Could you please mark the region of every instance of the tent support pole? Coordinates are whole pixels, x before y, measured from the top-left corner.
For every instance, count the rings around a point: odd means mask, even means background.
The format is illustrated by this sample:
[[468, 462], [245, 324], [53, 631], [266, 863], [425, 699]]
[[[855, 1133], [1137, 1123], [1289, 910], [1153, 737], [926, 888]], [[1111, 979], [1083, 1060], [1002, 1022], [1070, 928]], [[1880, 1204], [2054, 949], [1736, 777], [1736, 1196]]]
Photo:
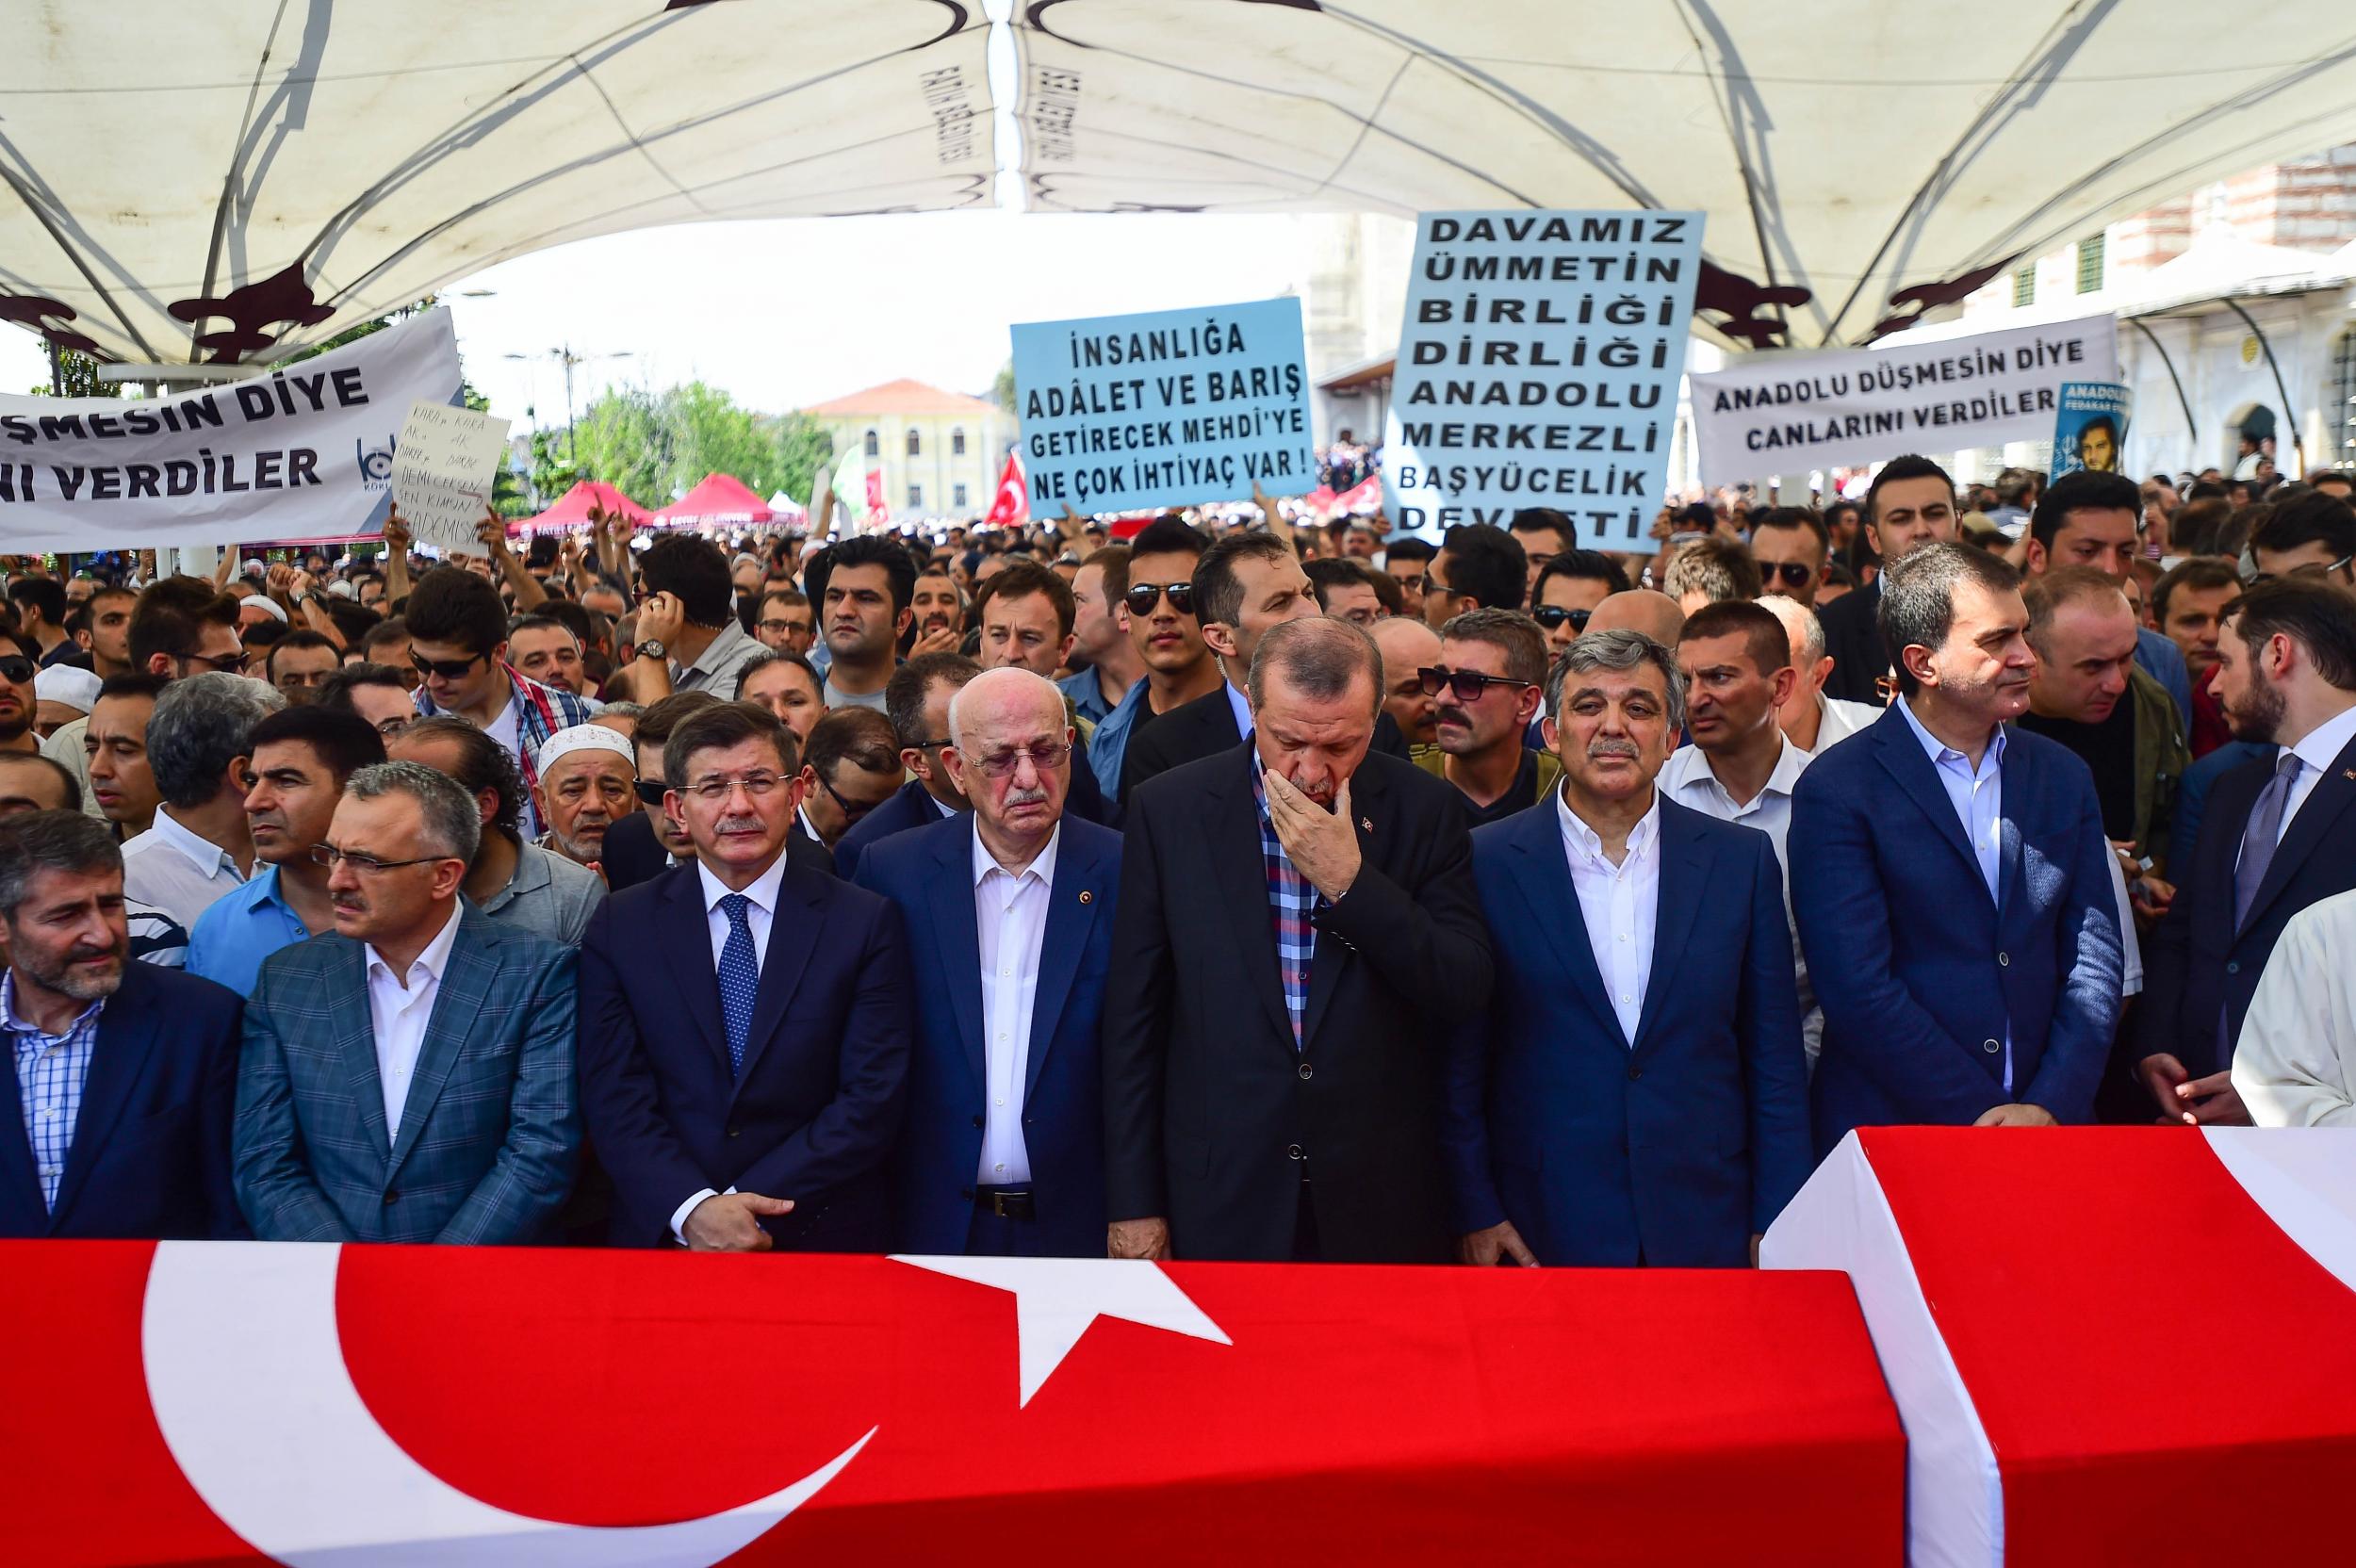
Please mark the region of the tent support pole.
[[2306, 468], [2297, 416], [2269, 340], [2260, 326], [2237, 301], [2229, 297], [2221, 301], [2245, 322], [2261, 346], [2284, 407], [2284, 421], [2289, 427], [2299, 472], [2302, 477]]

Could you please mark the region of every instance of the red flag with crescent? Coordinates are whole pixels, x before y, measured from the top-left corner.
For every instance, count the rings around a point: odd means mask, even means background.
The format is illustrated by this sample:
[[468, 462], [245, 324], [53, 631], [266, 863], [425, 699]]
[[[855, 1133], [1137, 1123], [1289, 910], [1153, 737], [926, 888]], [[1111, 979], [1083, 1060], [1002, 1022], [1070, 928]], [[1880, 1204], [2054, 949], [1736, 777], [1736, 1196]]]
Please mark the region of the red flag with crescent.
[[998, 526], [1016, 526], [1027, 521], [1030, 515], [1027, 495], [1027, 477], [1018, 449], [1010, 449], [992, 502], [984, 521]]

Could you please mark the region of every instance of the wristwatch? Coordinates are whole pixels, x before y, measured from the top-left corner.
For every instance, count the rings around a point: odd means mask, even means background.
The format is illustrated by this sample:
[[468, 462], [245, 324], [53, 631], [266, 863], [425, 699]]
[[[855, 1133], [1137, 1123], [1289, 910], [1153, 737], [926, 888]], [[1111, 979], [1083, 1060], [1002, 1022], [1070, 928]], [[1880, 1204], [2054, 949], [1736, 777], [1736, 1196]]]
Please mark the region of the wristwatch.
[[661, 640], [648, 639], [636, 644], [633, 651], [636, 656], [649, 658], [661, 661], [666, 658], [666, 646]]

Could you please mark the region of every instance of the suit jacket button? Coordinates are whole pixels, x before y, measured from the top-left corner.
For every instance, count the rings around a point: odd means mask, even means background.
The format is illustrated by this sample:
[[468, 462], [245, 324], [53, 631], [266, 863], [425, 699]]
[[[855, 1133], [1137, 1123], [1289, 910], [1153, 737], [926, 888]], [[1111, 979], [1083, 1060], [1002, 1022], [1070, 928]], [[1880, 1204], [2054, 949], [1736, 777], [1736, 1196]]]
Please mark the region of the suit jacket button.
[[395, 1204], [400, 1195], [397, 1189], [387, 1189], [383, 1196], [383, 1204], [388, 1206]]
[[1303, 1062], [1299, 1065], [1298, 1071], [1299, 1078], [1304, 1081], [1312, 1079], [1314, 1075], [1314, 1070], [1311, 1064]]
[[973, 1126], [978, 1129], [985, 1127], [985, 1116], [976, 1113], [972, 1119]]
[[735, 1138], [740, 1135], [741, 1128], [732, 1125], [726, 1128], [726, 1135], [730, 1138]]
[[1627, 1070], [1627, 1078], [1631, 1082], [1640, 1081], [1643, 1075], [1641, 1068], [1630, 1066]]
[[2225, 972], [2229, 974], [2238, 974], [2240, 967], [2238, 960], [2229, 960], [2225, 966]]
[[1288, 1146], [1286, 1152], [1289, 1158], [1295, 1161], [1301, 1161], [1306, 1157], [1301, 1146], [1296, 1143]]
[[2000, 967], [2008, 967], [2009, 963], [2008, 954], [2001, 951], [1996, 955], [1996, 960]]
[[1983, 1041], [1983, 1049], [1985, 1053], [1993, 1054], [1999, 1053], [2002, 1048], [2000, 1042], [1992, 1037]]

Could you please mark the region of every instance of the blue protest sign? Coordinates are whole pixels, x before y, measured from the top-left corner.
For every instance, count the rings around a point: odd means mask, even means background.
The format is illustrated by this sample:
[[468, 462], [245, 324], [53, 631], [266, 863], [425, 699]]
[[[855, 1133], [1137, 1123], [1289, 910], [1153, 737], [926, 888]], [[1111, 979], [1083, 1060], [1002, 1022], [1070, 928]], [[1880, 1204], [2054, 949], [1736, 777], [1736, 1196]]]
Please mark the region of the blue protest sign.
[[2123, 472], [2123, 449], [2132, 401], [2132, 389], [2121, 384], [2071, 382], [2060, 385], [2050, 472], [2053, 479], [2077, 471]]
[[1248, 498], [1256, 483], [1274, 495], [1303, 493], [1316, 483], [1300, 301], [1287, 298], [1191, 310], [1023, 324], [1012, 327], [1012, 349], [1023, 450], [1033, 515], [1055, 515], [1067, 504], [1084, 514]]

